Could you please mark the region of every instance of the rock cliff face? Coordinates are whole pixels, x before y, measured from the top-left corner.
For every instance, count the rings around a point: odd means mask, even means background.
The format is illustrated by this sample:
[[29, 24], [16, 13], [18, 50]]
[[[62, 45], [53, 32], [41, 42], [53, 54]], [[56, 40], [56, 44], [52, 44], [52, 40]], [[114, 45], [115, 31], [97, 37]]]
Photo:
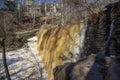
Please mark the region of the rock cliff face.
[[89, 18], [88, 22], [88, 26], [89, 26], [87, 29], [86, 33], [85, 42], [84, 51], [85, 55], [93, 54], [102, 53], [104, 49], [105, 44], [103, 43], [105, 43], [106, 31], [106, 27], [104, 26], [106, 21], [105, 18], [105, 16], [102, 12], [100, 15], [96, 15], [94, 19], [93, 17]]
[[[83, 48], [84, 51], [82, 52], [84, 53], [83, 56], [87, 56], [87, 58], [81, 60], [76, 63], [73, 63], [65, 64], [61, 66], [56, 67], [57, 70], [54, 75], [55, 75], [55, 80], [119, 80], [119, 69], [118, 65], [120, 64], [120, 59], [119, 55], [120, 51], [120, 37], [119, 39], [120, 31], [119, 32], [120, 24], [120, 7], [119, 9], [120, 2], [117, 2], [117, 3], [106, 6], [107, 10], [102, 12], [101, 12], [95, 16], [88, 19], [88, 25], [85, 38], [85, 44]], [[105, 57], [110, 55], [114, 55], [115, 56], [115, 60], [112, 61], [109, 57]], [[112, 32], [111, 30], [111, 26], [114, 26]], [[95, 54], [94, 56], [90, 54]], [[104, 54], [106, 55], [101, 55]], [[111, 38], [110, 36], [111, 34]]]
[[120, 56], [119, 52], [120, 54], [120, 6], [119, 8], [120, 4], [120, 0], [119, 2], [113, 5], [108, 5], [110, 6], [114, 9], [111, 11], [111, 18], [115, 20], [114, 25], [115, 26], [113, 31], [111, 40], [110, 51], [111, 54], [119, 57]]
[[85, 32], [86, 26], [84, 21], [82, 21], [78, 24], [72, 25], [64, 27], [58, 27], [50, 29], [44, 29], [38, 40], [38, 48], [39, 54], [40, 54], [45, 67], [48, 72], [50, 79], [50, 80], [54, 80], [53, 73], [53, 69], [57, 66], [63, 65], [65, 63], [71, 62], [75, 62], [79, 59], [80, 55], [80, 51], [83, 45], [83, 41], [84, 35], [83, 33]]
[[[107, 79], [107, 67], [108, 69], [110, 62], [111, 64], [111, 59], [106, 57], [107, 56], [111, 55], [115, 55], [118, 61], [120, 60], [119, 56], [120, 48], [119, 43], [120, 45], [120, 34], [119, 36], [120, 30], [120, 7], [119, 9], [120, 2], [116, 2], [118, 3], [111, 4], [107, 6], [105, 11], [98, 13], [100, 14], [95, 14], [95, 16], [88, 19], [87, 24], [84, 21], [78, 24], [64, 27], [59, 27], [51, 29], [45, 29], [41, 32], [43, 33], [38, 36], [40, 36], [38, 40], [38, 50], [42, 58], [42, 60], [46, 69], [48, 72], [50, 79], [51, 80], [85, 80], [83, 79], [90, 80], [97, 80], [95, 79], [103, 80]], [[111, 25], [115, 26], [111, 32]], [[83, 59], [79, 60], [80, 58], [79, 54]], [[86, 29], [86, 34], [84, 37], [85, 31]], [[88, 58], [83, 58], [85, 56]], [[91, 54], [95, 54], [96, 55], [91, 55]], [[76, 62], [77, 63], [72, 63], [72, 62]], [[80, 54], [81, 52], [84, 54]], [[54, 76], [53, 78], [53, 74], [54, 72]], [[111, 33], [111, 38], [110, 36]], [[84, 47], [83, 45], [84, 42]], [[104, 54], [106, 55], [101, 55]], [[114, 19], [114, 23], [113, 21]]]
[[[105, 52], [105, 54], [108, 55], [112, 54], [116, 53], [115, 54], [120, 52], [119, 50], [120, 50], [119, 46], [116, 45], [119, 44], [119, 38], [120, 40], [119, 36], [120, 30], [119, 32], [120, 25], [119, 27], [120, 23], [120, 7], [119, 9], [120, 2], [116, 2], [118, 3], [111, 4], [107, 6], [106, 5], [106, 10], [102, 12], [101, 12], [94, 17], [89, 18], [88, 22], [88, 26], [89, 26], [87, 29], [84, 49], [84, 53], [89, 55], [90, 54], [94, 53], [93, 54], [103, 53]], [[105, 46], [106, 48], [106, 43], [109, 37], [109, 35], [112, 23], [113, 25], [114, 27], [112, 33], [111, 31], [111, 36], [109, 44], [106, 52], [105, 51], [106, 49]], [[110, 53], [111, 54], [106, 54], [106, 53]], [[113, 22], [114, 19], [114, 23], [111, 22]]]

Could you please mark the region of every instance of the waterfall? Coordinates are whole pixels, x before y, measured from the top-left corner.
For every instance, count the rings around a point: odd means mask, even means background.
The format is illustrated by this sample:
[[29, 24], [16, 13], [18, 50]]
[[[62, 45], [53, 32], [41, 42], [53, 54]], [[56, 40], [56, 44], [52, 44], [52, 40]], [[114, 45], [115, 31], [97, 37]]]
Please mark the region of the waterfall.
[[83, 49], [85, 41], [85, 36], [87, 29], [88, 23], [88, 19], [86, 19], [84, 23], [85, 24], [83, 29], [81, 33], [83, 34], [81, 34], [80, 43], [81, 43], [80, 48], [80, 52], [81, 56], [83, 53]]
[[114, 20], [112, 20], [109, 33], [108, 37], [105, 44], [104, 53], [105, 55], [108, 51], [110, 42], [112, 35], [112, 34], [114, 27]]

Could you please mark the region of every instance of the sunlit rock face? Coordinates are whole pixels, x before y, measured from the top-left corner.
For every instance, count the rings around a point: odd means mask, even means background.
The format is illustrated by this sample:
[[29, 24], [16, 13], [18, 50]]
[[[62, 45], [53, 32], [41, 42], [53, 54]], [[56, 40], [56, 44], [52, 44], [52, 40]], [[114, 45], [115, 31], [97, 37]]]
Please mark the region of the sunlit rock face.
[[84, 38], [82, 33], [86, 30], [85, 29], [84, 21], [82, 21], [78, 24], [72, 25], [61, 27], [57, 27], [50, 29], [43, 29], [42, 32], [39, 36], [38, 41], [38, 51], [41, 57], [44, 64], [45, 68], [47, 71], [50, 78], [50, 80], [54, 80], [53, 73], [53, 69], [57, 66], [65, 64], [63, 63], [72, 62], [76, 62], [79, 58], [80, 54], [80, 50], [83, 45], [83, 38]]

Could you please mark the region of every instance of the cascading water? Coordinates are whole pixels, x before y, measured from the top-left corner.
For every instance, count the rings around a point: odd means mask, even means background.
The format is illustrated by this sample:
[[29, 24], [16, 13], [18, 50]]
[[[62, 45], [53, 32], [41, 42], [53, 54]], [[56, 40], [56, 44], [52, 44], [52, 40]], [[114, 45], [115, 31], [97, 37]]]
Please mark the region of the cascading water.
[[108, 37], [105, 44], [104, 53], [105, 55], [110, 53], [108, 53], [109, 49], [110, 42], [112, 35], [112, 34], [114, 27], [114, 20], [112, 20], [109, 33]]
[[81, 34], [80, 43], [81, 43], [80, 48], [80, 52], [81, 56], [84, 56], [83, 51], [84, 44], [85, 40], [85, 36], [87, 29], [88, 24], [88, 20], [86, 19], [84, 24], [85, 24], [83, 29], [81, 33], [83, 34]]
[[[79, 32], [79, 38], [78, 39], [76, 39], [76, 42], [79, 42], [77, 43], [78, 44], [78, 47], [76, 47], [75, 51], [74, 51], [77, 55], [76, 54], [74, 59], [73, 62], [75, 62], [78, 61], [80, 59], [80, 57], [84, 57], [86, 55], [83, 52], [84, 43], [85, 43], [85, 37], [86, 35], [85, 35], [87, 30], [87, 26], [88, 26], [87, 24], [88, 24], [88, 19], [84, 20], [83, 24], [85, 25], [82, 27], [82, 30]], [[78, 54], [77, 53], [78, 53]], [[78, 57], [79, 56], [79, 57]]]

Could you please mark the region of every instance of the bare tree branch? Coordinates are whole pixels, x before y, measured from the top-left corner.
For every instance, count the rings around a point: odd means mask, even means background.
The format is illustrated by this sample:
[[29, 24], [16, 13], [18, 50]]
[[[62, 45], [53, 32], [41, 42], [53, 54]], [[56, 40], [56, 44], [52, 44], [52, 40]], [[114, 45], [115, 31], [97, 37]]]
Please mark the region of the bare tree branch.
[[7, 80], [11, 80], [8, 68], [6, 58], [6, 51], [5, 47], [6, 33], [4, 29], [5, 27], [5, 15], [3, 18], [4, 23], [3, 21], [4, 26], [2, 26], [4, 27], [0, 26], [1, 35], [0, 44], [2, 48], [2, 53], [3, 55], [2, 56], [4, 68], [6, 74]]

